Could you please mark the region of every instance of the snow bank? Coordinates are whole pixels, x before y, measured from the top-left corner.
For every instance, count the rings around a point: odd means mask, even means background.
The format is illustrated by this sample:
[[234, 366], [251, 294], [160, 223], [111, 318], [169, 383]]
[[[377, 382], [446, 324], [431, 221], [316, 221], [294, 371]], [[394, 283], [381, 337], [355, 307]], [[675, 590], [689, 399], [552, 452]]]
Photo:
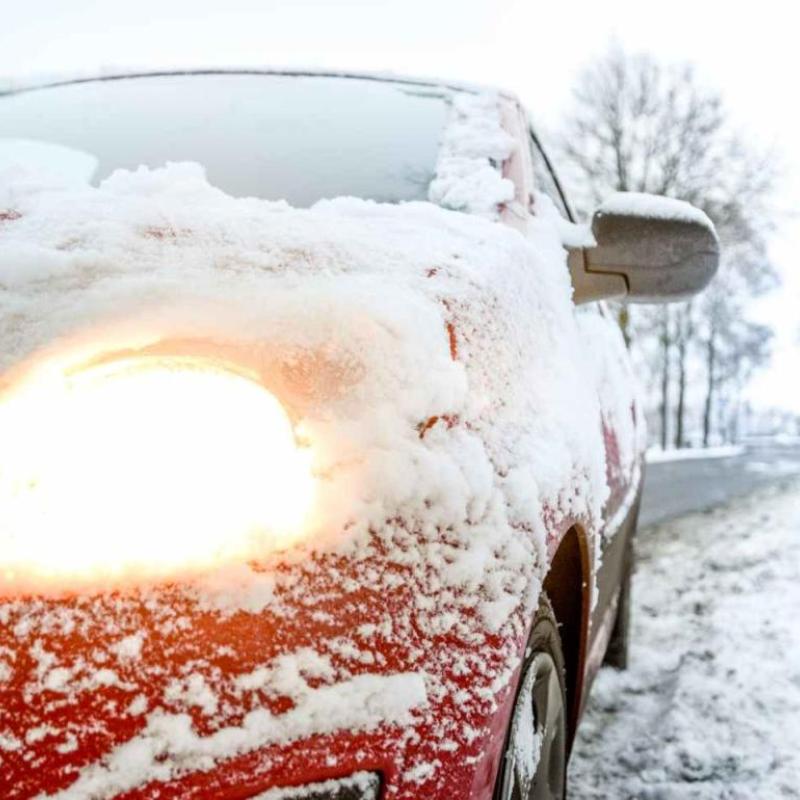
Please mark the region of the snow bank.
[[602, 202], [597, 211], [601, 213], [638, 216], [647, 218], [671, 220], [697, 223], [713, 231], [715, 230], [713, 224], [706, 214], [689, 203], [669, 197], [633, 192], [618, 192], [612, 194]]
[[646, 462], [651, 463], [659, 463], [684, 460], [727, 458], [739, 456], [743, 454], [746, 448], [741, 445], [728, 445], [719, 447], [669, 449], [663, 450], [655, 445], [646, 451]]

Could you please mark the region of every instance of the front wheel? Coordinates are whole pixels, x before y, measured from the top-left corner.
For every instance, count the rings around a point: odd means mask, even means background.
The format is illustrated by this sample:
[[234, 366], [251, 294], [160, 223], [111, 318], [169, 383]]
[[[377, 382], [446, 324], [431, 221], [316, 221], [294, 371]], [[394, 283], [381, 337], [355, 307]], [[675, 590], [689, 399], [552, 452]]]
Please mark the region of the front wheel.
[[523, 667], [495, 795], [496, 800], [562, 800], [566, 797], [567, 737], [567, 720], [563, 654], [556, 621], [549, 601], [543, 593], [528, 645], [526, 661]]

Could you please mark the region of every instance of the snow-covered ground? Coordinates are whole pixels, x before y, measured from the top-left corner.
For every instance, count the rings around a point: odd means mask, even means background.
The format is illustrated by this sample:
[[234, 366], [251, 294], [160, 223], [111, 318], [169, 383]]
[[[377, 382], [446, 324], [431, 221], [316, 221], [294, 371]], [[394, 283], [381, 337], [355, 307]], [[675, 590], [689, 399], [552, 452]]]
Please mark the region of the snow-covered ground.
[[738, 445], [726, 445], [717, 447], [699, 448], [662, 449], [658, 447], [652, 447], [647, 450], [646, 459], [648, 463], [657, 463], [693, 459], [727, 458], [741, 455], [745, 450], [744, 446]]
[[639, 566], [634, 580], [633, 641], [630, 668], [625, 673], [605, 668], [598, 677], [569, 768], [572, 800], [602, 798], [656, 800], [770, 800], [774, 798], [800, 798], [800, 485], [797, 481], [766, 489], [705, 514], [693, 514], [640, 532], [638, 543]]

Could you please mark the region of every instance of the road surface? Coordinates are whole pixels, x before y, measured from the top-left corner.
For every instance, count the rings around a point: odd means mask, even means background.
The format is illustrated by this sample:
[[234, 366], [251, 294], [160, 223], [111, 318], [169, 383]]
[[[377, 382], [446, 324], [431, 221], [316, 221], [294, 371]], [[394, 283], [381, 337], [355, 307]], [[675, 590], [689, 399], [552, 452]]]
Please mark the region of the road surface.
[[644, 490], [639, 522], [640, 528], [690, 512], [703, 510], [719, 505], [759, 487], [768, 485], [778, 478], [800, 474], [800, 444], [783, 445], [770, 443], [748, 445], [742, 455], [708, 459], [696, 458], [649, 464], [646, 468]]

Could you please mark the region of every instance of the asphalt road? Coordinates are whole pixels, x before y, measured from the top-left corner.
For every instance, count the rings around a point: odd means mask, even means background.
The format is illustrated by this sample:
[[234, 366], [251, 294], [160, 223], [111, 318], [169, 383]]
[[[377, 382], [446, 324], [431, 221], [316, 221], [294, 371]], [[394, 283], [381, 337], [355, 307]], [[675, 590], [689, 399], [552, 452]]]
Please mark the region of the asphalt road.
[[800, 475], [800, 444], [782, 445], [771, 443], [749, 444], [741, 455], [707, 459], [699, 458], [649, 464], [646, 469], [642, 503], [639, 520], [640, 528], [690, 512], [702, 510], [726, 502], [735, 497], [789, 475]]

